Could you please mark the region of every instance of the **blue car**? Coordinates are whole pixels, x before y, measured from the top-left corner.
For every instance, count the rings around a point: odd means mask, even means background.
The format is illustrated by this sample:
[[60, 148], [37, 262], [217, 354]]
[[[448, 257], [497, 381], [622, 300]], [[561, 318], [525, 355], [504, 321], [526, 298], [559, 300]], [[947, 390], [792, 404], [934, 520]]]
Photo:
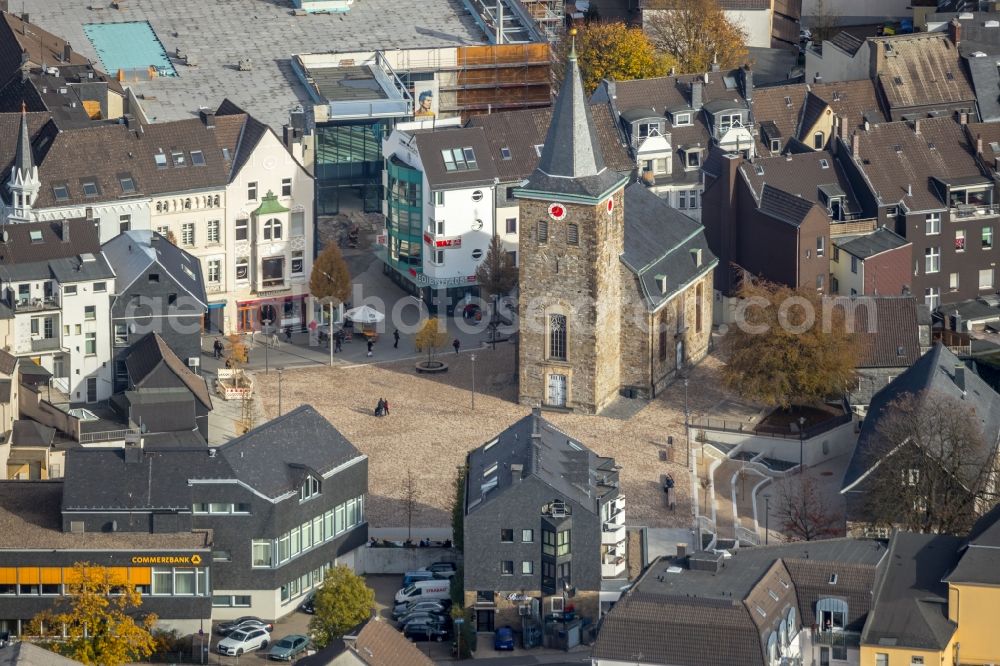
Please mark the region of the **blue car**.
[[497, 651], [514, 650], [514, 636], [513, 629], [509, 626], [505, 626], [497, 629], [495, 633], [494, 642], [494, 649]]

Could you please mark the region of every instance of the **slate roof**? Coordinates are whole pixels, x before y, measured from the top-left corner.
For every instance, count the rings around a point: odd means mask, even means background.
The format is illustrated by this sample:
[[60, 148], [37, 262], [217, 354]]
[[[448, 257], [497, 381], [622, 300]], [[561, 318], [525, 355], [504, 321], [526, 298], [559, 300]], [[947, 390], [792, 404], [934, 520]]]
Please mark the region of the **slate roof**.
[[994, 122], [1000, 120], [1000, 77], [996, 66], [997, 56], [1000, 51], [995, 45], [989, 52], [989, 57], [966, 57], [965, 61], [976, 95], [980, 117], [985, 122]]
[[584, 91], [574, 45], [568, 58], [564, 80], [552, 108], [552, 116], [537, 166], [525, 186], [526, 191], [591, 199], [605, 196], [623, 183], [624, 178], [606, 165], [594, 127], [591, 111]]
[[116, 289], [119, 294], [125, 293], [138, 277], [145, 274], [152, 265], [156, 264], [193, 298], [206, 307], [206, 297], [200, 261], [188, 252], [168, 241], [162, 235], [150, 230], [129, 230], [115, 237], [102, 246], [102, 250], [110, 263], [115, 267], [117, 280]]
[[944, 580], [950, 583], [961, 583], [1000, 586], [1000, 570], [997, 566], [997, 550], [1000, 546], [1000, 503], [976, 521], [966, 538], [966, 546], [957, 565]]
[[942, 580], [958, 561], [962, 538], [955, 536], [896, 532], [890, 541], [888, 556], [879, 567], [873, 595], [873, 608], [869, 615], [862, 634], [862, 644], [873, 646], [882, 645], [941, 651], [946, 648], [958, 625], [948, 620], [948, 585]]
[[963, 364], [950, 350], [938, 343], [873, 397], [853, 454], [844, 476], [841, 493], [848, 492], [850, 488], [864, 479], [876, 461], [882, 458], [890, 449], [892, 443], [886, 442], [879, 432], [880, 422], [892, 402], [908, 394], [927, 400], [940, 396], [960, 400], [975, 413], [985, 440], [987, 450], [979, 451], [984, 463], [995, 451], [1000, 430], [1000, 396], [982, 379], [971, 370], [965, 369], [965, 395], [955, 382], [955, 368]]
[[[538, 414], [532, 413], [514, 423], [489, 442], [469, 452], [467, 459], [469, 468], [466, 502], [466, 514], [478, 511], [487, 506], [517, 482], [511, 470], [513, 463], [522, 465], [522, 478], [531, 476], [547, 484], [562, 496], [574, 501], [585, 510], [596, 513], [599, 507], [599, 499], [604, 493], [600, 491], [595, 474], [598, 470], [614, 473], [614, 459], [600, 457], [581, 443], [573, 439]], [[481, 494], [476, 486], [492, 475], [483, 474], [496, 464], [496, 488]], [[532, 433], [537, 423], [539, 437], [533, 440]]]
[[[801, 624], [808, 622], [802, 609], [816, 596], [817, 579], [835, 572], [844, 583], [838, 587], [837, 596], [848, 595], [859, 602], [869, 593], [875, 566], [885, 554], [885, 547], [875, 540], [833, 539], [740, 549], [723, 561], [724, 565], [718, 572], [689, 569], [682, 564], [662, 557], [650, 565], [642, 576], [605, 617], [592, 654], [594, 658], [695, 666], [725, 664], [766, 664], [764, 650], [768, 632], [761, 630], [750, 608], [767, 588], [762, 582], [785, 571], [790, 578], [785, 580], [794, 592], [792, 604], [798, 603]], [[682, 570], [678, 573], [667, 572], [668, 567], [679, 563]]]
[[53, 443], [56, 430], [50, 427], [45, 426], [35, 421], [26, 419], [19, 419], [14, 421], [12, 430], [13, 434], [12, 439], [14, 446], [47, 447]]
[[826, 203], [820, 199], [820, 188], [824, 186], [835, 185], [845, 193], [845, 210], [850, 213], [860, 212], [861, 205], [852, 185], [838, 159], [828, 151], [810, 151], [806, 152], [758, 159], [753, 162], [744, 162], [739, 169], [758, 201], [762, 198], [766, 185], [809, 202], [817, 203], [826, 210]]
[[986, 163], [987, 168], [995, 172], [998, 164], [997, 159], [1000, 158], [1000, 123], [994, 122], [984, 122], [982, 123], [971, 123], [967, 124], [966, 129], [967, 136], [970, 142], [970, 146], [975, 144], [977, 138], [982, 138], [982, 158]]
[[846, 31], [841, 31], [827, 41], [832, 44], [852, 57], [856, 55], [859, 49], [865, 44], [865, 40]]
[[[114, 273], [104, 256], [100, 252], [98, 230], [94, 222], [83, 219], [71, 219], [61, 221], [9, 224], [4, 226], [8, 237], [7, 243], [0, 242], [0, 281], [5, 282], [49, 279], [53, 278], [62, 283], [69, 283], [114, 278]], [[32, 231], [41, 231], [41, 240], [33, 243], [30, 236]], [[69, 229], [69, 239], [64, 242], [62, 236], [64, 229]]]
[[[859, 131], [859, 155], [853, 156], [872, 186], [882, 205], [895, 205], [902, 202], [910, 212], [945, 209], [946, 205], [932, 183], [931, 178], [984, 177], [970, 149], [970, 144], [960, 123], [951, 117], [924, 118], [920, 122], [920, 134], [916, 133], [912, 123], [904, 122], [892, 122], [874, 125], [867, 131]], [[908, 193], [908, 187], [912, 187], [912, 195]]]
[[[431, 187], [452, 187], [464, 185], [481, 185], [492, 184], [498, 174], [492, 158], [490, 148], [482, 128], [472, 127], [466, 128], [456, 127], [425, 131], [418, 130], [413, 132], [424, 173]], [[477, 169], [458, 169], [447, 171], [441, 151], [470, 148], [474, 151]]]
[[159, 367], [166, 366], [206, 408], [212, 409], [212, 403], [206, 380], [192, 372], [183, 361], [179, 359], [162, 338], [156, 332], [150, 332], [131, 345], [125, 357], [130, 384], [141, 389], [146, 378]]
[[[68, 511], [95, 508], [123, 510], [145, 508], [177, 509], [191, 505], [189, 479], [237, 479], [262, 495], [274, 501], [297, 491], [308, 472], [323, 476], [343, 464], [364, 457], [336, 429], [310, 406], [304, 405], [210, 450], [196, 433], [192, 435], [191, 445], [143, 450], [141, 462], [127, 463], [123, 449], [75, 449], [67, 452], [63, 508]], [[140, 468], [146, 473], [133, 473]]]
[[[714, 268], [718, 261], [709, 248], [702, 225], [672, 207], [641, 183], [633, 183], [625, 188], [624, 213], [625, 222], [623, 263], [636, 275], [648, 308], [654, 310], [684, 287]], [[666, 276], [667, 292], [661, 291], [657, 276]], [[701, 251], [701, 265], [696, 264], [694, 251]]]
[[[19, 130], [21, 119], [20, 113], [0, 113], [0, 173], [5, 175], [4, 179], [6, 183], [9, 171], [14, 162], [17, 144], [20, 135]], [[47, 149], [58, 130], [50, 120], [50, 114], [43, 112], [29, 112], [27, 114], [28, 127], [31, 138], [33, 161], [37, 164]]]
[[876, 63], [879, 85], [894, 118], [898, 119], [899, 109], [967, 101], [975, 102], [975, 95], [967, 79], [958, 50], [945, 33], [918, 33], [916, 34], [872, 39], [884, 45], [883, 57]]
[[[502, 182], [520, 181], [531, 175], [538, 163], [539, 156], [535, 149], [535, 145], [543, 145], [552, 115], [551, 107], [501, 112], [474, 116], [467, 122], [466, 127], [481, 127], [485, 133], [497, 172]], [[623, 142], [616, 126], [616, 122], [606, 104], [591, 104], [590, 109], [595, 131], [606, 164], [616, 172], [627, 173], [635, 170], [636, 165]], [[507, 148], [511, 155], [510, 159], [503, 159], [502, 148]]]
[[798, 227], [817, 204], [804, 197], [795, 195], [781, 190], [769, 184], [765, 183], [759, 197], [758, 206], [760, 212], [782, 222]]
[[[198, 531], [183, 533], [172, 532], [168, 534], [141, 532], [93, 532], [77, 533], [63, 532], [61, 508], [66, 481], [0, 481], [0, 533], [17, 535], [17, 540], [0, 540], [0, 550], [44, 549], [49, 550], [145, 550], [174, 549], [207, 549], [212, 542], [211, 531]], [[119, 481], [117, 477], [103, 473], [101, 479]], [[67, 463], [74, 454], [82, 449], [67, 450]]]
[[8, 376], [12, 376], [16, 368], [19, 358], [0, 348], [0, 373]]
[[912, 243], [886, 227], [879, 227], [873, 232], [857, 235], [840, 236], [833, 239], [836, 246], [848, 253], [861, 259], [867, 259], [885, 252], [903, 247]]
[[854, 307], [853, 343], [858, 349], [858, 368], [891, 368], [908, 367], [920, 358], [921, 350], [919, 338], [918, 310], [915, 297], [909, 296], [862, 296], [843, 299]]

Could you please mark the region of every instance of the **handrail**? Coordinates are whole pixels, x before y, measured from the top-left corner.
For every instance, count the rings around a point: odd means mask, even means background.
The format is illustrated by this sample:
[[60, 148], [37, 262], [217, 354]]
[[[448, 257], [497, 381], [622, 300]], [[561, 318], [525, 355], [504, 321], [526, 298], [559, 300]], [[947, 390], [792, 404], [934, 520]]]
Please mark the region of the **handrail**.
[[124, 429], [83, 433], [80, 434], [79, 441], [80, 444], [112, 441], [122, 439], [131, 434], [141, 434], [140, 430], [136, 428]]

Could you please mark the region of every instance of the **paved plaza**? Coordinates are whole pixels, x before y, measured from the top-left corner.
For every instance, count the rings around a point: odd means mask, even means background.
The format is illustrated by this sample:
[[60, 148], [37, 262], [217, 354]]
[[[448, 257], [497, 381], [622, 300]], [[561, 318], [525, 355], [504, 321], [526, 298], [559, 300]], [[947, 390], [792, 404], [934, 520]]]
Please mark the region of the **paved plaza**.
[[[282, 412], [310, 403], [370, 458], [368, 518], [374, 527], [395, 527], [406, 523], [402, 490], [407, 473], [412, 473], [418, 493], [413, 525], [423, 527], [449, 526], [453, 479], [466, 454], [528, 413], [528, 408], [515, 402], [514, 347], [509, 343], [492, 350], [483, 347], [474, 354], [449, 352], [441, 356], [449, 365], [448, 373], [431, 377], [416, 374], [412, 359], [354, 366], [314, 367], [285, 370], [281, 383]], [[684, 388], [677, 382], [651, 402], [634, 401], [611, 412], [629, 413], [630, 419], [546, 412], [549, 420], [602, 455], [613, 456], [621, 467], [621, 483], [628, 502], [627, 516], [629, 525], [687, 528], [691, 524], [690, 475], [684, 472]], [[700, 388], [689, 395], [691, 414], [701, 414], [726, 397], [711, 387], [718, 386], [718, 360], [709, 357], [692, 371], [691, 384]], [[277, 415], [278, 379], [275, 373], [256, 373], [261, 407], [267, 418]], [[667, 509], [660, 476], [669, 473], [676, 479], [679, 500], [674, 512]], [[372, 414], [380, 396], [390, 401], [390, 416], [378, 418]], [[473, 409], [473, 363], [475, 367], [475, 405]]]
[[[288, 111], [306, 100], [305, 91], [291, 70], [289, 56], [296, 53], [368, 51], [378, 49], [451, 46], [486, 43], [483, 35], [459, 0], [357, 0], [347, 14], [293, 16], [288, 0], [120, 0], [120, 9], [113, 9], [109, 0], [21, 0], [12, 4], [11, 11], [28, 12], [33, 23], [68, 40], [78, 52], [100, 63], [98, 55], [84, 33], [84, 24], [148, 21], [169, 55], [173, 56], [178, 48], [198, 63], [195, 67], [173, 62], [179, 76], [129, 84], [144, 98], [143, 107], [152, 121], [166, 121], [192, 117], [200, 106], [215, 108], [227, 97], [276, 130], [288, 121]], [[238, 72], [237, 63], [246, 56], [252, 58], [253, 71]]]

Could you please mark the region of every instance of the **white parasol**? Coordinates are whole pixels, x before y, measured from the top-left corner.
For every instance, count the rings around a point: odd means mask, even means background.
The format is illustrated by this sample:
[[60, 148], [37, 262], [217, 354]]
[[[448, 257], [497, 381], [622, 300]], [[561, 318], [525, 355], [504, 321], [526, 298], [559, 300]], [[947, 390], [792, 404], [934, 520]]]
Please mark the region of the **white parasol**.
[[378, 323], [384, 320], [384, 315], [368, 305], [364, 305], [350, 309], [344, 313], [344, 317], [358, 323], [367, 324], [371, 324]]

